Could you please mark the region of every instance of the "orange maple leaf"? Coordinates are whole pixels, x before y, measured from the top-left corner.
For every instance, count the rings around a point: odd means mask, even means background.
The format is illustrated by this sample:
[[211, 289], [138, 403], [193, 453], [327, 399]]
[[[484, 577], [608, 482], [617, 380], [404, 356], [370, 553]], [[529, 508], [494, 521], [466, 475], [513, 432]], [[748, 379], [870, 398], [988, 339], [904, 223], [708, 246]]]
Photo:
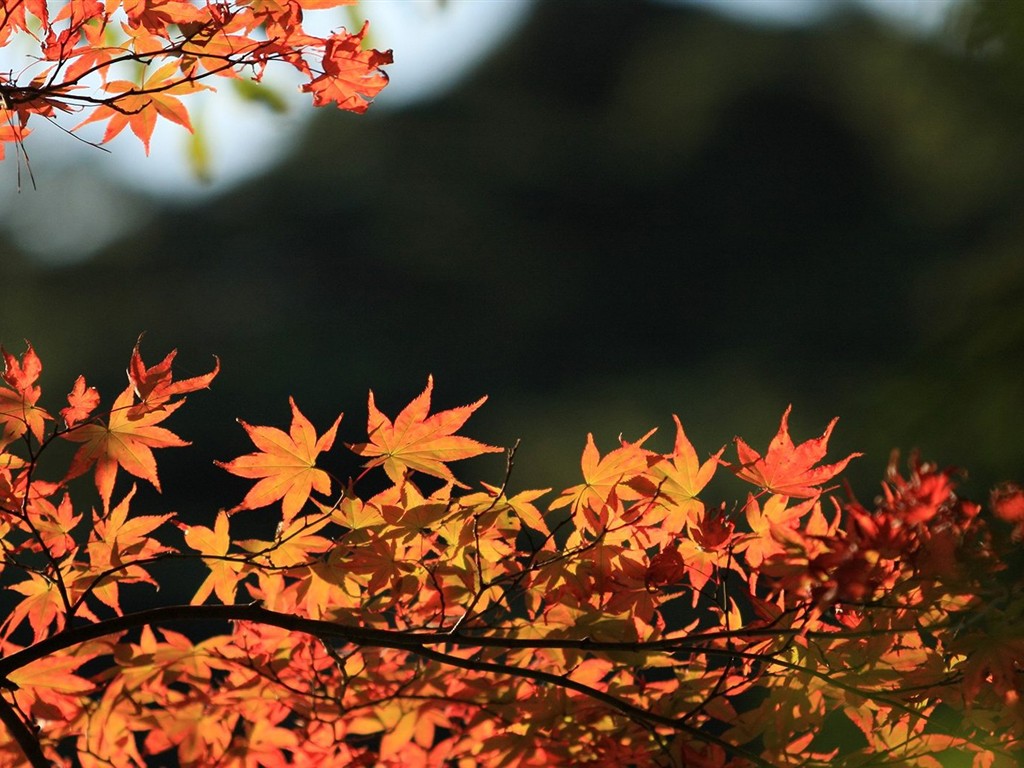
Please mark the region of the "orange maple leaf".
[[0, 125], [0, 160], [5, 159], [5, 149], [4, 144], [7, 143], [21, 144], [24, 140], [31, 130], [21, 126], [10, 124], [8, 125]]
[[75, 454], [65, 480], [84, 474], [95, 463], [95, 482], [104, 503], [104, 510], [108, 509], [119, 465], [134, 476], [147, 480], [159, 491], [160, 485], [151, 448], [182, 447], [190, 444], [165, 428], [156, 426], [183, 404], [184, 400], [165, 405], [163, 409], [132, 418], [133, 389], [130, 385], [116, 398], [110, 413], [108, 424], [83, 424], [63, 434], [65, 439], [83, 444]]
[[739, 460], [739, 465], [728, 465], [737, 476], [773, 493], [789, 497], [810, 498], [819, 495], [822, 489], [816, 487], [831, 479], [845, 468], [850, 460], [863, 454], [854, 452], [841, 461], [828, 465], [814, 466], [826, 455], [828, 439], [839, 418], [834, 418], [820, 437], [795, 446], [788, 432], [788, 419], [792, 406], [790, 405], [783, 414], [778, 432], [769, 445], [767, 453], [764, 458], [739, 437], [735, 438]]
[[72, 533], [82, 518], [81, 514], [75, 515], [69, 494], [65, 493], [59, 505], [54, 505], [50, 500], [43, 497], [32, 499], [30, 503], [30, 510], [33, 524], [45, 550], [53, 560], [59, 560], [69, 553], [75, 550], [76, 546]]
[[192, 127], [187, 109], [174, 94], [188, 94], [211, 88], [190, 78], [179, 76], [177, 61], [171, 61], [154, 72], [142, 85], [122, 80], [110, 81], [104, 87], [107, 92], [113, 94], [109, 104], [105, 103], [96, 108], [91, 115], [77, 125], [72, 130], [93, 122], [109, 120], [101, 143], [107, 143], [128, 127], [142, 141], [147, 155], [149, 154], [149, 142], [156, 125], [157, 117], [161, 116], [192, 131]]
[[9, 673], [8, 680], [19, 688], [40, 688], [63, 693], [80, 693], [92, 691], [96, 688], [95, 684], [74, 672], [90, 660], [90, 656], [60, 655], [49, 655], [36, 660]]
[[56, 622], [57, 632], [64, 628], [66, 620], [66, 608], [59, 590], [55, 587], [53, 580], [37, 573], [28, 573], [29, 579], [7, 586], [7, 590], [17, 592], [24, 596], [10, 612], [0, 627], [0, 635], [6, 638], [27, 618], [33, 631], [34, 642], [38, 642], [47, 636], [51, 626]]
[[0, 426], [2, 430], [0, 437], [0, 447], [6, 446], [30, 430], [37, 440], [42, 440], [45, 420], [51, 418], [45, 410], [35, 406], [41, 394], [41, 389], [36, 382], [42, 370], [41, 362], [31, 345], [26, 342], [27, 348], [20, 361], [12, 354], [0, 347], [0, 353], [3, 357], [4, 367], [1, 378], [11, 388], [0, 386]]
[[293, 416], [289, 435], [277, 428], [262, 426], [252, 426], [243, 421], [238, 420], [260, 451], [239, 457], [229, 462], [214, 462], [222, 468], [241, 477], [260, 479], [232, 511], [261, 508], [282, 499], [282, 512], [285, 524], [291, 521], [305, 504], [313, 490], [323, 494], [331, 493], [330, 477], [325, 471], [316, 467], [317, 455], [332, 448], [342, 416], [338, 416], [333, 425], [318, 439], [311, 423], [299, 410], [293, 399], [289, 398]]
[[376, 408], [373, 392], [368, 393], [368, 442], [349, 446], [358, 456], [374, 457], [364, 465], [367, 469], [381, 465], [393, 483], [400, 484], [408, 470], [418, 471], [444, 480], [464, 488], [453, 476], [445, 463], [492, 452], [502, 452], [502, 448], [481, 443], [471, 438], [453, 435], [486, 400], [486, 396], [469, 405], [454, 408], [428, 416], [433, 385], [432, 376], [428, 376], [426, 389], [403, 409], [393, 422]]
[[203, 17], [199, 9], [189, 3], [182, 0], [126, 0], [121, 4], [132, 26], [140, 26], [156, 34], [165, 34], [168, 26], [174, 24], [181, 25], [202, 21]]
[[244, 570], [244, 564], [227, 556], [231, 546], [231, 538], [229, 532], [229, 522], [227, 514], [222, 510], [218, 514], [213, 529], [202, 526], [183, 526], [185, 542], [188, 546], [205, 555], [210, 555], [211, 559], [204, 561], [211, 572], [197, 590], [191, 601], [192, 606], [202, 604], [214, 591], [224, 604], [233, 604], [239, 582]]
[[607, 522], [608, 508], [615, 509], [620, 501], [636, 499], [642, 496], [628, 486], [628, 482], [647, 470], [653, 456], [643, 450], [641, 446], [656, 430], [651, 430], [633, 444], [620, 438], [620, 446], [601, 457], [594, 441], [592, 433], [588, 433], [581, 459], [581, 466], [584, 482], [566, 490], [548, 506], [552, 510], [571, 505], [573, 510], [582, 509], [588, 516], [595, 529], [603, 528]]
[[118, 586], [130, 583], [147, 583], [159, 589], [159, 585], [145, 569], [132, 561], [142, 561], [172, 550], [148, 535], [174, 517], [173, 513], [161, 515], [129, 515], [130, 505], [136, 491], [134, 483], [126, 496], [106, 515], [101, 516], [94, 513], [93, 529], [88, 545], [89, 558], [91, 570], [102, 575], [91, 587], [95, 597], [121, 615]]

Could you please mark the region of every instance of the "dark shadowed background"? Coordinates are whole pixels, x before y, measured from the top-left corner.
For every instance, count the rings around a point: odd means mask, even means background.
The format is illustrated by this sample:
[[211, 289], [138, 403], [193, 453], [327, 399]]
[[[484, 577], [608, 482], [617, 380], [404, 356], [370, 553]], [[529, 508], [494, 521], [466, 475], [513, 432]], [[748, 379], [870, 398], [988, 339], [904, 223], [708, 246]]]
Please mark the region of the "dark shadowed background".
[[[434, 375], [439, 408], [491, 396], [465, 433], [506, 447], [521, 437], [513, 488], [573, 485], [587, 430], [604, 450], [660, 425], [652, 446], [668, 449], [676, 412], [703, 456], [740, 434], [763, 448], [789, 402], [797, 440], [819, 435], [831, 416], [841, 416], [830, 455], [865, 452], [848, 473], [862, 497], [872, 497], [893, 447], [970, 469], [967, 494], [982, 498], [995, 481], [1024, 479], [1024, 114], [1016, 27], [985, 4], [936, 36], [910, 35], [850, 8], [809, 27], [750, 26], [695, 8], [643, 2], [539, 2], [527, 23], [450, 93], [408, 108], [357, 116], [321, 112], [294, 152], [274, 172], [196, 207], [168, 207], [140, 231], [76, 265], [45, 266], [0, 241], [0, 337], [10, 350], [30, 339], [44, 360], [44, 395], [54, 411], [80, 372], [110, 401], [124, 383], [123, 368], [140, 331], [147, 361], [177, 346], [183, 375], [204, 372], [218, 354], [224, 369], [210, 393], [199, 393], [168, 423], [197, 447], [167, 454], [160, 465], [168, 498], [147, 502], [209, 524], [217, 507], [237, 503], [248, 484], [211, 466], [251, 448], [234, 419], [286, 426], [290, 393], [321, 430], [343, 409], [342, 440], [357, 441], [364, 436], [367, 387], [392, 415]], [[501, 481], [504, 461], [493, 455], [455, 471], [461, 478]], [[351, 472], [356, 463], [338, 454], [339, 471]], [[61, 210], [42, 226], [62, 227]]]

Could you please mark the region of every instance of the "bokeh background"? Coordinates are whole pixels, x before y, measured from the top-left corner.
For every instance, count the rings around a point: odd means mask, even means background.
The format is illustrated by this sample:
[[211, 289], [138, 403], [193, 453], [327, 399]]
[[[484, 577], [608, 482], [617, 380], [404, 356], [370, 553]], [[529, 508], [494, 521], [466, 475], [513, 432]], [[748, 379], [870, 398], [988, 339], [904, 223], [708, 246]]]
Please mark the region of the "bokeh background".
[[[160, 463], [168, 499], [148, 502], [209, 523], [217, 507], [237, 503], [248, 484], [212, 467], [251, 448], [234, 419], [285, 426], [290, 394], [322, 430], [343, 409], [342, 438], [350, 443], [364, 436], [367, 388], [391, 414], [421, 390], [432, 372], [439, 408], [491, 396], [465, 433], [500, 446], [522, 439], [511, 487], [564, 487], [577, 482], [579, 453], [590, 430], [603, 450], [659, 426], [650, 446], [668, 449], [674, 412], [705, 456], [738, 435], [764, 447], [788, 403], [797, 440], [818, 436], [831, 417], [840, 416], [831, 456], [863, 451], [848, 473], [860, 497], [871, 498], [894, 448], [969, 470], [965, 493], [980, 499], [997, 480], [1024, 480], [1024, 114], [1020, 3], [944, 2], [926, 26], [860, 4], [817, 0], [776, 17], [724, 3], [514, 1], [505, 22], [441, 85], [360, 116], [319, 112], [311, 119], [281, 116], [293, 143], [271, 153], [243, 115], [231, 127], [231, 150], [252, 165], [237, 181], [162, 196], [145, 160], [108, 176], [117, 161], [93, 149], [63, 157], [69, 137], [27, 146], [38, 189], [33, 192], [22, 161], [22, 192], [15, 192], [15, 153], [4, 164], [4, 228], [0, 233], [0, 340], [15, 351], [29, 338], [45, 361], [43, 388], [54, 411], [80, 372], [110, 401], [124, 383], [123, 369], [139, 332], [147, 361], [177, 346], [182, 374], [203, 373], [218, 354], [224, 367], [211, 392], [195, 394], [169, 424], [197, 445]], [[491, 455], [461, 470], [461, 477], [501, 482], [503, 459]], [[177, 162], [206, 174], [194, 147]], [[457, 13], [459, 0], [448, 0], [431, 12]], [[338, 454], [339, 472], [351, 472], [355, 462]]]

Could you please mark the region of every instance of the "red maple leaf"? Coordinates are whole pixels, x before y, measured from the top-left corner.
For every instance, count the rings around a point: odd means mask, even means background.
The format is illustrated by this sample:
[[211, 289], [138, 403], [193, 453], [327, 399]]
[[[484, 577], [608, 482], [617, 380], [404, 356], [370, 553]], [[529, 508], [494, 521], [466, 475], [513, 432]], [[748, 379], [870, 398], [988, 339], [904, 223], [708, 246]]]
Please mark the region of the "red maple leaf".
[[219, 372], [219, 359], [215, 356], [215, 367], [207, 374], [173, 382], [172, 365], [178, 350], [172, 350], [160, 363], [148, 368], [141, 358], [139, 346], [141, 340], [140, 336], [133, 350], [128, 369], [128, 376], [139, 402], [130, 409], [129, 416], [134, 419], [149, 412], [163, 408], [171, 397], [207, 388]]
[[1014, 483], [1003, 483], [991, 491], [991, 503], [993, 511], [996, 517], [1015, 526], [1012, 533], [1013, 539], [1018, 541], [1024, 538], [1024, 487]]
[[98, 405], [100, 400], [99, 394], [95, 388], [87, 386], [84, 376], [79, 375], [76, 381], [74, 387], [67, 397], [69, 405], [59, 411], [69, 429], [90, 417], [93, 412]]
[[682, 556], [676, 547], [670, 546], [661, 550], [650, 559], [645, 575], [645, 585], [648, 590], [654, 590], [660, 587], [676, 583], [682, 579], [686, 572], [685, 564]]
[[5, 366], [2, 377], [5, 382], [19, 392], [36, 391], [35, 384], [42, 370], [41, 362], [31, 345], [26, 342], [27, 348], [20, 361], [12, 354], [1, 348]]
[[770, 492], [789, 497], [810, 498], [821, 493], [820, 485], [830, 480], [845, 468], [850, 460], [863, 454], [854, 453], [833, 464], [814, 466], [823, 459], [827, 451], [827, 443], [838, 418], [833, 419], [819, 438], [810, 440], [795, 446], [788, 432], [788, 419], [792, 406], [788, 406], [783, 415], [778, 432], [769, 445], [767, 453], [763, 457], [738, 436], [735, 440], [740, 464], [728, 466], [737, 476]]
[[304, 91], [312, 93], [315, 106], [322, 106], [334, 101], [339, 108], [359, 113], [366, 112], [370, 102], [388, 83], [388, 77], [379, 67], [393, 62], [392, 51], [363, 50], [361, 44], [368, 25], [364, 25], [358, 34], [340, 33], [327, 40], [323, 60], [323, 74], [301, 87]]

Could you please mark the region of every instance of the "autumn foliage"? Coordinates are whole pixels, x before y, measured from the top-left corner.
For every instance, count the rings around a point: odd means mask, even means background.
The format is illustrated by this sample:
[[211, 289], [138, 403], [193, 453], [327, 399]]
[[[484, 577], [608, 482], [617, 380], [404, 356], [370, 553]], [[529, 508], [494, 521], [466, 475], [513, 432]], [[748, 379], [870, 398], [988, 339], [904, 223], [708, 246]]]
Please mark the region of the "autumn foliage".
[[372, 99], [388, 82], [380, 67], [391, 62], [391, 54], [363, 47], [366, 25], [354, 33], [343, 28], [322, 38], [303, 28], [304, 12], [334, 9], [356, 0], [228, 0], [224, 2], [193, 2], [189, 0], [69, 0], [56, 10], [44, 0], [0, 0], [0, 47], [24, 56], [19, 68], [0, 74], [0, 160], [7, 142], [21, 143], [39, 120], [50, 120], [65, 112], [83, 116], [72, 131], [92, 122], [103, 124], [102, 144], [129, 128], [148, 149], [157, 120], [167, 120], [192, 130], [185, 97], [211, 87], [214, 80], [247, 78], [259, 81], [270, 64], [288, 66], [303, 78], [302, 90], [310, 93], [316, 105], [333, 104], [344, 110], [364, 112]]
[[[856, 454], [825, 462], [834, 419], [820, 437], [796, 443], [789, 434], [789, 408], [764, 452], [736, 437], [734, 451], [697, 452], [677, 416], [668, 452], [653, 449], [654, 431], [604, 452], [587, 436], [578, 481], [563, 490], [513, 490], [515, 453], [460, 434], [483, 402], [432, 412], [433, 380], [393, 417], [369, 395], [365, 433], [341, 419], [315, 426], [291, 398], [287, 428], [239, 422], [253, 450], [216, 465], [248, 485], [236, 498], [210, 500], [204, 525], [185, 523], [160, 496], [137, 493], [141, 481], [161, 492], [158, 451], [190, 445], [166, 424], [193, 393], [210, 388], [220, 370], [175, 379], [175, 351], [149, 366], [136, 344], [123, 391], [102, 395], [79, 375], [64, 400], [42, 402], [42, 361], [30, 344], [19, 356], [4, 349], [0, 395], [0, 567], [5, 613], [0, 616], [0, 766], [126, 768], [156, 765], [238, 768], [301, 766], [755, 766], [1016, 766], [1024, 757], [1024, 605], [1021, 581], [1024, 487], [1008, 482], [993, 490], [988, 508], [956, 496], [957, 472], [912, 458], [904, 470], [893, 460], [878, 497], [866, 505], [842, 485], [841, 474]], [[295, 69], [314, 102], [360, 113], [385, 85], [390, 53], [364, 47], [366, 27], [319, 37], [305, 29], [303, 14], [350, 4], [350, 0], [68, 0], [0, 0], [0, 48], [23, 51], [26, 66], [0, 74], [0, 144], [21, 142], [38, 123], [68, 112], [103, 126], [102, 144], [129, 128], [147, 147], [159, 118], [191, 128], [184, 98], [227, 78], [260, 78], [271, 63]], [[506, 469], [489, 483], [471, 482], [454, 461], [503, 452]], [[187, 605], [161, 600], [160, 586], [198, 571]], [[720, 504], [703, 499], [714, 477], [735, 484]]]
[[[209, 388], [219, 370], [176, 380], [173, 353], [151, 366], [133, 349], [125, 389], [108, 400], [79, 377], [62, 405], [41, 404], [41, 360], [30, 345], [19, 357], [6, 351], [0, 399], [0, 567], [9, 610], [0, 627], [0, 765], [117, 766], [583, 765], [732, 767], [793, 765], [1012, 766], [1022, 757], [1024, 612], [1016, 566], [1024, 491], [1009, 483], [993, 493], [992, 515], [956, 495], [956, 474], [913, 459], [904, 473], [892, 465], [879, 497], [867, 506], [839, 487], [839, 474], [854, 456], [823, 464], [834, 420], [820, 438], [794, 443], [786, 414], [764, 453], [737, 437], [735, 455], [697, 452], [676, 417], [670, 451], [648, 448], [653, 432], [602, 453], [591, 436], [584, 445], [579, 482], [563, 491], [512, 490], [515, 450], [505, 452], [506, 470], [496, 484], [472, 483], [452, 462], [500, 450], [458, 433], [481, 403], [432, 412], [433, 381], [393, 418], [369, 398], [366, 432], [352, 428], [350, 444], [339, 443], [343, 417], [318, 428], [291, 399], [288, 429], [240, 423], [255, 450], [218, 465], [252, 483], [240, 501], [211, 502], [208, 525], [185, 525], [161, 501], [135, 502], [138, 480], [159, 488], [156, 453], [188, 444], [165, 425], [192, 393]], [[191, 602], [126, 610], [126, 594], [159, 587], [155, 566], [201, 566]], [[715, 474], [736, 484], [739, 501], [711, 504], [701, 498]], [[346, 453], [357, 464], [353, 477], [336, 477], [324, 467]], [[241, 538], [242, 516], [266, 530], [263, 538]], [[54, 472], [50, 453], [69, 442], [67, 466]]]

